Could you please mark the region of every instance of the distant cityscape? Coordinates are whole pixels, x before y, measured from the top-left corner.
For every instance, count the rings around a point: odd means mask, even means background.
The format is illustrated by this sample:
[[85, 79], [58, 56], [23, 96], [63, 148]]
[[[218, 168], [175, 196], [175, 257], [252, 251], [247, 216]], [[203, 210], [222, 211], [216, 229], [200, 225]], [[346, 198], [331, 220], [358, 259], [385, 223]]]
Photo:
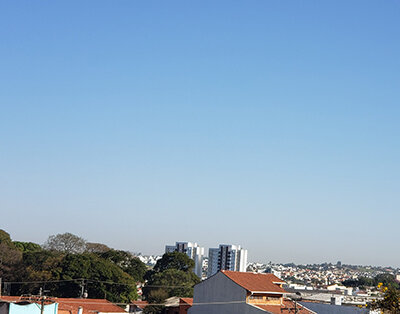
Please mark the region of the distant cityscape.
[[[332, 303], [338, 305], [365, 305], [377, 297], [378, 291], [365, 287], [352, 287], [352, 283], [362, 278], [368, 278], [372, 279], [383, 274], [393, 275], [400, 283], [400, 268], [389, 267], [352, 265], [346, 265], [341, 262], [303, 265], [297, 265], [293, 263], [273, 263], [247, 262], [248, 251], [239, 245], [227, 244], [221, 244], [216, 248], [209, 248], [208, 257], [204, 254], [205, 248], [200, 246], [195, 242], [176, 242], [175, 245], [166, 245], [164, 253], [179, 252], [186, 254], [195, 261], [194, 273], [204, 280], [223, 270], [241, 272], [249, 272], [261, 274], [272, 274], [284, 281], [286, 290], [295, 293], [301, 292], [302, 299], [315, 302]], [[149, 267], [154, 266], [162, 255], [144, 255], [138, 254], [138, 258]]]
[[[43, 245], [30, 242], [14, 241], [6, 231], [0, 229], [0, 313], [9, 314], [29, 313], [38, 314], [54, 313], [59, 314], [117, 313], [156, 314], [214, 314], [227, 313], [232, 314], [281, 313], [286, 312], [311, 314], [316, 313], [363, 313], [378, 314], [383, 309], [390, 309], [389, 313], [399, 313], [400, 303], [389, 300], [400, 300], [400, 268], [346, 265], [341, 262], [306, 265], [297, 265], [293, 263], [248, 262], [248, 250], [237, 244], [223, 243], [206, 249], [196, 242], [182, 241], [165, 244], [165, 253], [161, 255], [146, 255], [113, 249], [101, 243], [87, 241], [70, 233], [51, 235]], [[399, 311], [391, 309], [398, 306]]]

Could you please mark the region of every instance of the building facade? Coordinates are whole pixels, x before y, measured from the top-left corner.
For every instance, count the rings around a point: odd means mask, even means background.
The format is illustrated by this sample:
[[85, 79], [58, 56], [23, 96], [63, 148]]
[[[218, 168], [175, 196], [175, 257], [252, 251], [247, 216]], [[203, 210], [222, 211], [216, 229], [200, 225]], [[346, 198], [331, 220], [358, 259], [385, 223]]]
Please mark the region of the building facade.
[[224, 313], [235, 314], [264, 314], [271, 313], [278, 314], [285, 313], [316, 314], [303, 306], [284, 297], [287, 293], [282, 287], [284, 282], [272, 274], [260, 274], [241, 272], [224, 271], [224, 270], [194, 286], [194, 295], [193, 304], [187, 313], [192, 314], [220, 314]]
[[215, 274], [221, 270], [226, 270], [244, 272], [246, 271], [247, 261], [247, 250], [241, 248], [240, 246], [232, 245], [221, 244], [218, 248], [210, 248], [209, 251], [208, 270], [207, 275], [209, 277]]
[[187, 242], [176, 242], [176, 244], [171, 246], [172, 245], [167, 245], [165, 249], [165, 253], [176, 252], [185, 253], [190, 258], [194, 260], [195, 264], [194, 273], [200, 278], [202, 278], [202, 269], [204, 254], [204, 248], [199, 246], [198, 245], [197, 243]]

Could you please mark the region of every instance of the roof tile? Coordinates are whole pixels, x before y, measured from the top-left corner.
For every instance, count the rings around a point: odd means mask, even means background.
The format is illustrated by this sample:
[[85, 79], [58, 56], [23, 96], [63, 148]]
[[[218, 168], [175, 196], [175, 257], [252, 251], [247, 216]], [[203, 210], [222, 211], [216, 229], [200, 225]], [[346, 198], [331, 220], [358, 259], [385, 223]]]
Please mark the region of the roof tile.
[[285, 282], [272, 274], [265, 274], [245, 272], [241, 272], [229, 271], [224, 270], [221, 272], [233, 281], [247, 290], [251, 292], [265, 292], [282, 293], [282, 294], [287, 292], [282, 288], [281, 288], [279, 284], [283, 284]]

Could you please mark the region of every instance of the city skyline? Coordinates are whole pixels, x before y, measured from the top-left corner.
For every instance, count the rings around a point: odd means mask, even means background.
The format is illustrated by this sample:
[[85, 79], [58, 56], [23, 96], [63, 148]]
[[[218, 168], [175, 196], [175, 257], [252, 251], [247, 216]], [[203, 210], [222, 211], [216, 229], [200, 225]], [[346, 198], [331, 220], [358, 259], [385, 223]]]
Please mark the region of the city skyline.
[[148, 254], [162, 253], [166, 243], [190, 239], [208, 248], [220, 243], [239, 243], [249, 251], [249, 261], [311, 263], [340, 260], [348, 264], [400, 266], [400, 253], [393, 249], [398, 242], [400, 167], [399, 123], [400, 49], [399, 1], [364, 1], [290, 2], [256, 1], [249, 3], [227, 1], [192, 3], [181, 1], [162, 3], [122, 1], [75, 1], [46, 3], [21, 0], [0, 2], [0, 32], [3, 44], [0, 53], [0, 226], [16, 240], [44, 243], [49, 235], [70, 232], [91, 241], [105, 243], [111, 247]]
[[[331, 260], [323, 259], [318, 261], [316, 260], [311, 260], [307, 262], [296, 261], [292, 260], [281, 260], [272, 258], [263, 260], [249, 259], [247, 258], [248, 254], [248, 250], [244, 250], [246, 251], [246, 256], [247, 264], [258, 263], [266, 265], [271, 262], [274, 264], [288, 264], [293, 263], [297, 265], [316, 265], [328, 263], [328, 264], [337, 265], [367, 266], [380, 267], [387, 267], [396, 268], [400, 269], [400, 266], [389, 264], [362, 264], [353, 263], [346, 261], [343, 262], [340, 258], [337, 260]], [[183, 241], [175, 241], [175, 245], [167, 245], [169, 244], [160, 245], [164, 248], [160, 251], [153, 252], [151, 251], [138, 251], [138, 250], [121, 247], [115, 247], [107, 243], [101, 243], [108, 246], [112, 249], [122, 250], [136, 254], [144, 256], [161, 256], [168, 251], [171, 252], [172, 247], [176, 248], [176, 245], [179, 244], [189, 243], [201, 249], [204, 249], [203, 258], [209, 259], [210, 250], [213, 250], [217, 242], [212, 243], [210, 246], [202, 246], [198, 242]], [[32, 242], [32, 239], [14, 239], [11, 234], [12, 241], [17, 241]], [[220, 244], [220, 246], [229, 246], [229, 244], [225, 243], [224, 244]], [[95, 241], [94, 239], [91, 240], [83, 239], [88, 242]], [[45, 243], [33, 242], [42, 245]]]

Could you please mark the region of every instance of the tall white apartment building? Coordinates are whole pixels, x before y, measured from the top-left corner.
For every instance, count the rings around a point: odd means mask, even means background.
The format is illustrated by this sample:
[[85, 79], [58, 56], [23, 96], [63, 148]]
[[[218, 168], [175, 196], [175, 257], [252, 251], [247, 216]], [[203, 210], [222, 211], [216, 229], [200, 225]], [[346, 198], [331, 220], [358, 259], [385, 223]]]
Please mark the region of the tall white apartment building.
[[200, 247], [197, 243], [187, 242], [176, 242], [176, 244], [171, 246], [172, 245], [167, 245], [165, 249], [165, 253], [176, 252], [174, 251], [179, 252], [187, 254], [188, 257], [194, 260], [195, 264], [194, 272], [198, 277], [202, 278], [202, 267], [204, 255], [204, 247]]
[[239, 246], [233, 245], [228, 245], [222, 244], [217, 248], [209, 248], [208, 270], [207, 275], [209, 277], [215, 274], [221, 270], [227, 270], [245, 272], [247, 264], [247, 250], [243, 249]]

